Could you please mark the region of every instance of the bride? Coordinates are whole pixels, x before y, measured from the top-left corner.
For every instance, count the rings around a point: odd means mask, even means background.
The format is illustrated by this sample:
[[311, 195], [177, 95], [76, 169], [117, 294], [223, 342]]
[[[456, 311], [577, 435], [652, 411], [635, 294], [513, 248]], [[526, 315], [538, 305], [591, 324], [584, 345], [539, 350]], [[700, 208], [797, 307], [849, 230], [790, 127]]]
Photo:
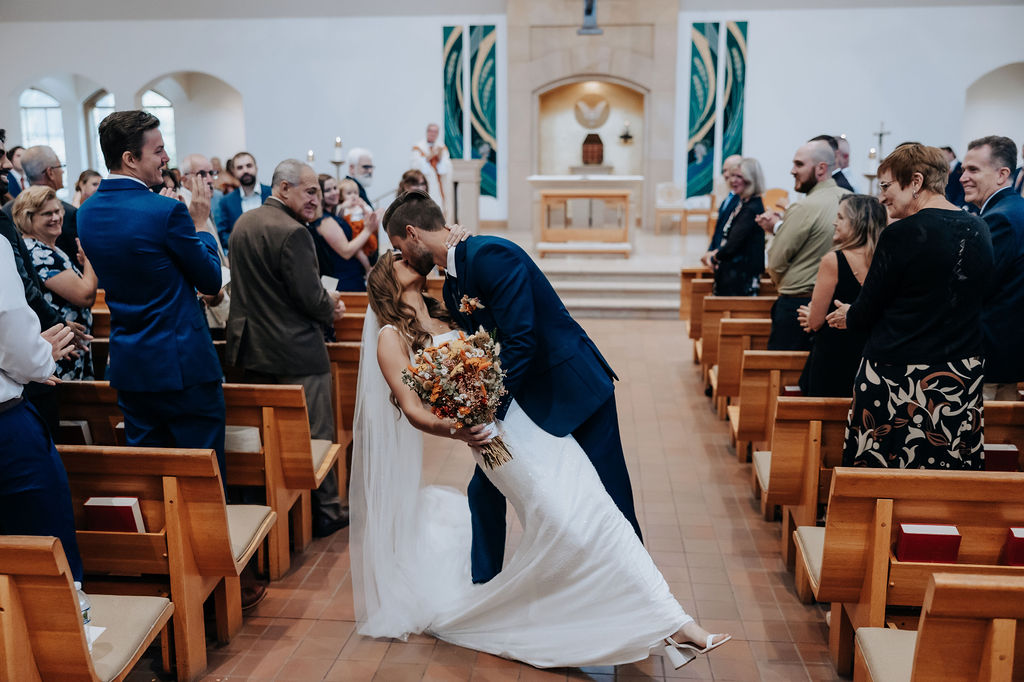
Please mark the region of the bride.
[[351, 568], [358, 631], [366, 636], [404, 638], [422, 631], [454, 644], [543, 667], [570, 667], [623, 664], [647, 658], [652, 647], [663, 643], [675, 668], [728, 641], [729, 635], [710, 635], [683, 610], [628, 522], [610, 499], [587, 457], [571, 436], [556, 438], [536, 426], [514, 401], [501, 425], [503, 439], [514, 459], [499, 467], [483, 471], [512, 504], [523, 528], [521, 541], [502, 571], [486, 584], [473, 584], [470, 575], [470, 515], [466, 496], [451, 488], [421, 485], [422, 432], [461, 439], [474, 446], [488, 442], [492, 432], [482, 428], [451, 430], [451, 422], [437, 418], [401, 380], [412, 352], [458, 337], [450, 317], [438, 302], [421, 294], [425, 279], [391, 251], [383, 255], [367, 278], [370, 306], [364, 326], [357, 394], [351, 491]]

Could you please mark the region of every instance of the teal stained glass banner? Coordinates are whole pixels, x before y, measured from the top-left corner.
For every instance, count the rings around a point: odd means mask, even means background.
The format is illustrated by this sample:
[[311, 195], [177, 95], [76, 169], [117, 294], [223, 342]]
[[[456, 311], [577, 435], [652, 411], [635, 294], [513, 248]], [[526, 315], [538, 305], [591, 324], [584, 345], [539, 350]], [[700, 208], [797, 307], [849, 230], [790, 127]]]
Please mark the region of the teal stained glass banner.
[[722, 159], [735, 155], [743, 155], [743, 129], [745, 76], [747, 57], [747, 22], [727, 22], [726, 27], [726, 56], [723, 92], [723, 118]]
[[463, 26], [444, 26], [443, 31], [443, 57], [444, 79], [443, 83], [444, 117], [444, 142], [452, 158], [459, 159], [463, 158], [464, 141], [463, 126], [464, 121], [463, 62]]
[[687, 150], [687, 197], [709, 194], [712, 190], [714, 169], [714, 149], [719, 31], [719, 23], [694, 23], [692, 27], [691, 66], [689, 104], [689, 130]]
[[498, 147], [496, 136], [496, 102], [497, 94], [496, 71], [496, 39], [497, 35], [494, 24], [469, 27], [470, 43], [470, 84], [471, 98], [470, 121], [471, 125], [470, 138], [472, 157], [486, 159], [481, 171], [481, 195], [497, 197], [496, 163]]

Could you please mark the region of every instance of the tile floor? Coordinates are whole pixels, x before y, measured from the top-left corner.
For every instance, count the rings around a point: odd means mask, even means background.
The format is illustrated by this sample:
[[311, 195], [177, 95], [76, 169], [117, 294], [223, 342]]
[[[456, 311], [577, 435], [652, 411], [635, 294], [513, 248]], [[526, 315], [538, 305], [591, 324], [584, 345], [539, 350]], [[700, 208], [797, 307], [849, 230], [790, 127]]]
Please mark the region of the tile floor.
[[[303, 555], [294, 557], [292, 570], [284, 579], [271, 585], [265, 602], [246, 615], [243, 631], [227, 646], [210, 645], [207, 680], [381, 680], [387, 682], [419, 681], [670, 680], [679, 678], [740, 681], [771, 680], [838, 680], [827, 658], [827, 632], [821, 608], [801, 606], [792, 590], [792, 579], [779, 557], [780, 524], [763, 522], [750, 493], [749, 466], [738, 464], [728, 443], [727, 423], [717, 420], [701, 389], [682, 321], [583, 320], [584, 325], [622, 379], [616, 390], [622, 436], [647, 546], [679, 601], [711, 632], [732, 632], [734, 641], [676, 671], [667, 666], [659, 650], [645, 661], [625, 666], [543, 670], [418, 636], [406, 642], [371, 640], [355, 634], [346, 530], [314, 543]], [[428, 481], [464, 488], [473, 470], [470, 456], [453, 440], [429, 439], [423, 474]], [[128, 679], [134, 681], [170, 679], [156, 672], [155, 660], [146, 658]]]

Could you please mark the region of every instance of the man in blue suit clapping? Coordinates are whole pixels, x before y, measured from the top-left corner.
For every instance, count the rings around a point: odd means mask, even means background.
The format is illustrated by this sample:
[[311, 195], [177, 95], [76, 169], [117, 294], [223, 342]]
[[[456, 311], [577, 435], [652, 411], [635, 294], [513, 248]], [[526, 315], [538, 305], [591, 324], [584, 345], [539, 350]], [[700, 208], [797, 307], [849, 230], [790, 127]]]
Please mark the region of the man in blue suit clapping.
[[[410, 191], [398, 197], [382, 218], [389, 237], [412, 267], [425, 276], [436, 266], [446, 269], [445, 303], [454, 320], [469, 333], [482, 326], [499, 340], [507, 394], [496, 416], [502, 420], [513, 397], [529, 418], [545, 431], [559, 437], [571, 434], [588, 456], [609, 495], [640, 536], [630, 482], [620, 439], [613, 383], [616, 375], [581, 326], [571, 317], [548, 280], [526, 252], [507, 239], [485, 236], [472, 237], [450, 248], [444, 243], [447, 235], [441, 210], [424, 192]], [[505, 538], [505, 498], [478, 467], [467, 491], [472, 518], [472, 578], [475, 583], [487, 582], [502, 569]], [[480, 303], [472, 313], [460, 312], [464, 299]]]
[[99, 125], [100, 144], [110, 175], [78, 213], [79, 237], [106, 293], [111, 319], [109, 381], [118, 392], [118, 402], [124, 414], [126, 435], [129, 445], [215, 449], [224, 476], [225, 407], [221, 383], [222, 371], [195, 291], [215, 296], [221, 289], [221, 267], [214, 235], [195, 229], [208, 219], [210, 191], [204, 182], [194, 182], [190, 207], [180, 201], [151, 192], [147, 187], [161, 183], [161, 170], [168, 160], [157, 118], [144, 111], [123, 111], [110, 114]]

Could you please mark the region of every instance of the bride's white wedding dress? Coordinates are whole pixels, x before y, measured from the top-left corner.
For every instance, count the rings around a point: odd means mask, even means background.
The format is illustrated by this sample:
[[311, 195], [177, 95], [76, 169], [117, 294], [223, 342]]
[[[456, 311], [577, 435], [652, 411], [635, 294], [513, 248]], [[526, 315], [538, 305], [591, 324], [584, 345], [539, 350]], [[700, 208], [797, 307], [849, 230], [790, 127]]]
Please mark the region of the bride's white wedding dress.
[[[420, 485], [422, 437], [387, 399], [389, 392], [376, 362], [376, 322], [368, 313], [360, 372], [352, 482], [352, 576], [359, 633], [370, 636], [404, 638], [411, 633], [425, 632], [454, 644], [543, 667], [623, 664], [647, 658], [651, 648], [692, 620], [682, 609], [644, 547], [604, 489], [588, 458], [572, 437], [557, 438], [543, 431], [513, 402], [501, 427], [513, 460], [485, 474], [514, 506], [523, 529], [521, 541], [501, 572], [487, 584], [473, 585], [470, 576], [470, 517], [466, 495], [451, 488]], [[447, 334], [433, 338], [436, 344], [449, 339]]]

